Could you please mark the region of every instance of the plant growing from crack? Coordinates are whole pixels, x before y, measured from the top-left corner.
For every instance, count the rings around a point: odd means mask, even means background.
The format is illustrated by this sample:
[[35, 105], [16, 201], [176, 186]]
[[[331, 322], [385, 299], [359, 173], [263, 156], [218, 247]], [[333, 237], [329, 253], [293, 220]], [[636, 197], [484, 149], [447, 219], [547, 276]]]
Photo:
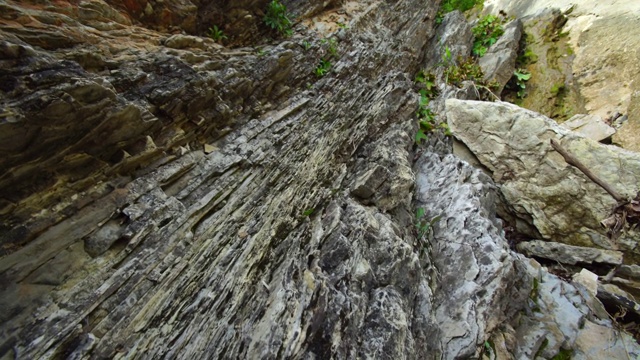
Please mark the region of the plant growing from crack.
[[337, 58], [338, 56], [338, 42], [335, 38], [331, 37], [333, 38], [326, 38], [321, 40], [321, 44], [325, 45], [325, 50], [330, 56], [331, 57]]
[[505, 21], [504, 17], [499, 17], [492, 15], [487, 15], [479, 20], [477, 25], [473, 27], [472, 32], [474, 36], [474, 41], [472, 53], [478, 57], [484, 56], [490, 46], [496, 43], [498, 38], [504, 33], [503, 25]]
[[416, 84], [421, 88], [417, 91], [420, 96], [419, 105], [416, 115], [418, 119], [418, 130], [415, 137], [415, 141], [418, 146], [422, 140], [427, 140], [428, 138], [427, 134], [439, 129], [443, 130], [444, 134], [448, 136], [452, 134], [448, 126], [445, 122], [437, 123], [436, 119], [436, 115], [429, 106], [430, 101], [438, 95], [436, 84], [436, 77], [433, 73], [422, 70], [417, 73], [415, 80]]
[[444, 0], [441, 4], [438, 12], [436, 16], [436, 23], [439, 24], [443, 21], [444, 15], [455, 10], [463, 12], [467, 11], [473, 8], [474, 6], [483, 4], [484, 0]]
[[517, 91], [517, 97], [521, 99], [525, 97], [526, 93], [526, 83], [531, 77], [531, 73], [523, 69], [518, 69], [514, 71], [514, 76], [517, 86], [518, 90]]
[[209, 28], [208, 31], [208, 36], [216, 42], [221, 42], [221, 40], [224, 40], [228, 38], [221, 29], [218, 28], [217, 25], [213, 25], [213, 27]]
[[321, 59], [319, 64], [316, 68], [314, 72], [317, 77], [322, 77], [326, 75], [330, 70], [332, 66], [331, 62], [329, 60], [325, 59]]
[[421, 257], [426, 253], [430, 252], [429, 233], [431, 230], [433, 225], [440, 219], [440, 215], [429, 221], [425, 216], [425, 208], [418, 208], [416, 211], [415, 223], [416, 229], [416, 243], [413, 245], [418, 247], [419, 255]]
[[264, 19], [265, 24], [275, 30], [280, 34], [286, 36], [291, 36], [293, 33], [292, 27], [292, 23], [290, 19], [285, 5], [278, 0], [272, 0], [267, 7], [266, 13]]

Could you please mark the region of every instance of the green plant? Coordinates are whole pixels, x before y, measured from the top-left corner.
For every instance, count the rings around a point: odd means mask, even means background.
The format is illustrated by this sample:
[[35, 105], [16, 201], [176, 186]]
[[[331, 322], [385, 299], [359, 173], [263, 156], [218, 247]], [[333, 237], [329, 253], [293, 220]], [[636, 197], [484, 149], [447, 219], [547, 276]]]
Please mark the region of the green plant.
[[302, 215], [303, 217], [307, 217], [313, 214], [315, 210], [314, 208], [310, 208], [306, 210], [302, 213]]
[[421, 97], [426, 97], [432, 100], [437, 94], [436, 82], [436, 78], [434, 74], [430, 72], [425, 72], [424, 70], [420, 70], [416, 76], [415, 81], [422, 87], [419, 91]]
[[479, 20], [477, 25], [472, 30], [474, 37], [474, 41], [472, 53], [480, 58], [486, 53], [489, 47], [493, 45], [504, 32], [503, 24], [506, 20], [502, 17], [498, 17], [491, 15], [487, 15]]
[[441, 66], [445, 66], [445, 67], [450, 65], [452, 61], [452, 54], [449, 47], [447, 46], [446, 45], [445, 49], [444, 53], [443, 53], [441, 61], [439, 64]]
[[272, 0], [268, 5], [264, 19], [265, 24], [275, 30], [282, 35], [289, 36], [293, 34], [292, 23], [288, 16], [287, 10], [285, 5], [278, 0]]
[[416, 211], [416, 226], [419, 238], [421, 238], [428, 234], [429, 230], [434, 226], [436, 222], [440, 220], [441, 216], [437, 216], [429, 220], [425, 217], [425, 208], [418, 208]]
[[518, 90], [517, 91], [517, 97], [520, 98], [524, 98], [526, 94], [526, 85], [525, 83], [531, 78], [531, 74], [527, 71], [523, 69], [518, 69], [514, 71], [514, 75]]
[[343, 23], [339, 22], [337, 22], [338, 27], [342, 29], [347, 29], [347, 25]]
[[486, 85], [484, 79], [484, 75], [482, 70], [475, 59], [470, 57], [464, 58], [459, 57], [457, 60], [457, 64], [452, 64], [446, 68], [444, 72], [445, 82], [449, 84], [458, 86], [463, 81], [470, 80], [482, 85]]
[[556, 83], [558, 84], [554, 84], [550, 90], [550, 91], [553, 96], [557, 96], [562, 93], [565, 89], [564, 83]]
[[553, 358], [552, 356], [552, 360], [570, 360], [573, 354], [573, 350], [569, 350], [561, 348], [558, 353]]
[[305, 51], [309, 50], [310, 49], [312, 45], [309, 41], [305, 40], [302, 43], [302, 45]]
[[492, 341], [488, 340], [487, 339], [484, 343], [483, 354], [486, 354], [487, 358], [495, 358], [495, 351], [494, 349], [495, 347]]
[[440, 8], [436, 16], [436, 23], [440, 24], [444, 17], [444, 15], [455, 10], [463, 12], [467, 11], [473, 8], [474, 6], [483, 4], [483, 0], [444, 0], [441, 4]]
[[525, 47], [525, 49], [523, 53], [517, 58], [516, 63], [522, 65], [526, 65], [535, 63], [538, 61], [538, 57], [529, 47]]
[[321, 44], [326, 45], [326, 50], [329, 55], [336, 58], [338, 57], [338, 43], [336, 39], [337, 38], [326, 38], [321, 40]]
[[330, 61], [325, 59], [320, 59], [320, 64], [316, 67], [315, 72], [316, 76], [318, 77], [322, 77], [328, 73], [331, 68], [332, 65]]
[[435, 130], [436, 128], [435, 114], [429, 107], [429, 98], [421, 93], [421, 96], [418, 110], [416, 114], [418, 121], [419, 127], [415, 137], [415, 142], [419, 145], [422, 140], [428, 140], [427, 134]]
[[212, 39], [217, 42], [228, 38], [221, 29], [218, 28], [217, 25], [213, 25], [213, 27], [209, 28], [208, 31], [208, 36]]

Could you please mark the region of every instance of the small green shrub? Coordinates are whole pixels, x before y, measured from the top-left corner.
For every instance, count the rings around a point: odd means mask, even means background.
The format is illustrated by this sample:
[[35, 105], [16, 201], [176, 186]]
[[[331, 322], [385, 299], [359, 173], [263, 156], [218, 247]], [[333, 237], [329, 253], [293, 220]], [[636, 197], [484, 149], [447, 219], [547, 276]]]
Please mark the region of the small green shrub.
[[480, 57], [484, 56], [490, 46], [492, 46], [504, 32], [503, 24], [506, 20], [502, 17], [498, 17], [491, 15], [487, 15], [479, 20], [477, 25], [472, 30], [474, 37], [474, 43], [472, 52], [476, 56]]
[[309, 50], [312, 46], [312, 45], [309, 41], [305, 40], [302, 43], [302, 45], [305, 51]]
[[464, 12], [469, 10], [473, 8], [474, 6], [483, 4], [483, 0], [444, 0], [441, 4], [440, 8], [436, 16], [436, 23], [440, 24], [443, 19], [445, 14], [457, 10]]
[[517, 91], [517, 97], [520, 98], [524, 98], [526, 94], [526, 85], [525, 83], [531, 78], [531, 74], [527, 71], [523, 69], [518, 69], [514, 71], [514, 75], [518, 90]]
[[425, 208], [418, 208], [416, 211], [416, 226], [419, 239], [426, 235], [436, 222], [440, 220], [441, 216], [437, 216], [430, 220], [425, 217]]
[[533, 52], [530, 48], [526, 47], [522, 55], [519, 56], [516, 61], [518, 63], [524, 65], [536, 63], [538, 60], [538, 55]]
[[217, 42], [224, 40], [228, 38], [221, 29], [218, 28], [217, 25], [213, 25], [213, 27], [209, 28], [208, 35], [210, 38]]
[[551, 359], [554, 360], [570, 360], [573, 354], [573, 350], [562, 349], [562, 347], [559, 352]]
[[457, 64], [452, 64], [445, 68], [444, 74], [446, 83], [453, 85], [459, 86], [463, 81], [470, 80], [482, 85], [485, 85], [483, 72], [476, 60], [470, 57], [465, 59], [459, 57], [457, 60]]
[[319, 64], [316, 68], [314, 72], [317, 77], [322, 77], [326, 75], [330, 70], [332, 66], [331, 62], [330, 61], [325, 59], [321, 59]]
[[289, 36], [293, 34], [292, 23], [288, 16], [287, 10], [285, 5], [278, 0], [273, 0], [269, 3], [264, 19], [265, 24], [275, 30], [280, 34], [285, 36]]
[[437, 96], [436, 79], [435, 75], [430, 72], [426, 72], [422, 70], [417, 73], [415, 81], [421, 88], [419, 91], [421, 97], [432, 99]]

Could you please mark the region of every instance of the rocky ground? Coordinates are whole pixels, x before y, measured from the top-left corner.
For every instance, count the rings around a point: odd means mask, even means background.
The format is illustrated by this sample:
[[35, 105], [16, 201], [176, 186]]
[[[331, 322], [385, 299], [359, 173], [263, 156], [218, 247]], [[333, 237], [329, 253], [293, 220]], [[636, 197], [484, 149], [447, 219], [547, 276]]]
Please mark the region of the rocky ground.
[[[509, 84], [529, 23], [522, 13], [480, 62], [487, 82], [497, 80], [498, 90], [477, 80], [449, 83], [448, 68], [471, 52], [473, 20], [453, 11], [437, 24], [438, 4], [424, 1], [283, 1], [293, 22], [292, 36], [277, 33], [263, 23], [268, 1], [0, 1], [0, 307], [0, 359], [209, 358], [561, 359], [637, 358], [640, 347], [632, 335], [637, 320], [638, 234], [629, 228], [614, 240], [600, 224], [617, 202], [554, 151], [548, 141], [555, 138], [627, 198], [638, 192], [639, 155], [578, 134], [586, 126], [562, 127], [544, 115], [511, 104], [476, 100], [494, 99]], [[426, 141], [415, 141], [426, 107], [415, 80], [420, 69], [435, 76], [428, 106], [440, 130], [428, 132]], [[614, 108], [633, 120], [631, 107]], [[569, 15], [561, 8], [551, 19]], [[572, 94], [589, 99], [588, 92]]]

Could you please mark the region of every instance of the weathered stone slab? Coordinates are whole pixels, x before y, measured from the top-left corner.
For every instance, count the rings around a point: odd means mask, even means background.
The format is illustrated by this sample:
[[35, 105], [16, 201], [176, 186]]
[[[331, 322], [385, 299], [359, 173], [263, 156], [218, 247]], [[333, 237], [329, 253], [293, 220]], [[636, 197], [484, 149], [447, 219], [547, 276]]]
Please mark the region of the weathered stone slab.
[[523, 242], [517, 245], [517, 249], [528, 256], [534, 256], [557, 261], [564, 264], [574, 265], [578, 263], [590, 264], [595, 263], [619, 265], [623, 262], [623, 253], [619, 251], [605, 250], [583, 247], [567, 245], [559, 243], [536, 240]]
[[[614, 146], [605, 145], [572, 133], [547, 117], [508, 103], [495, 103], [449, 99], [446, 103], [447, 120], [455, 136], [465, 144], [491, 173], [494, 180], [501, 185], [501, 192], [511, 213], [502, 214], [517, 223], [516, 219], [534, 226], [533, 230], [524, 226], [517, 229], [535, 238], [542, 238], [571, 245], [615, 249], [600, 221], [608, 217], [616, 202], [610, 195], [575, 168], [567, 164], [562, 157], [550, 145], [550, 139], [558, 139], [562, 146], [577, 157], [588, 168], [626, 197], [635, 197], [640, 183], [640, 155]], [[620, 250], [636, 252], [639, 237], [636, 231], [629, 231], [618, 239]]]
[[614, 128], [606, 124], [599, 116], [594, 115], [578, 114], [580, 115], [575, 115], [560, 125], [583, 136], [599, 142], [610, 138], [616, 132]]

